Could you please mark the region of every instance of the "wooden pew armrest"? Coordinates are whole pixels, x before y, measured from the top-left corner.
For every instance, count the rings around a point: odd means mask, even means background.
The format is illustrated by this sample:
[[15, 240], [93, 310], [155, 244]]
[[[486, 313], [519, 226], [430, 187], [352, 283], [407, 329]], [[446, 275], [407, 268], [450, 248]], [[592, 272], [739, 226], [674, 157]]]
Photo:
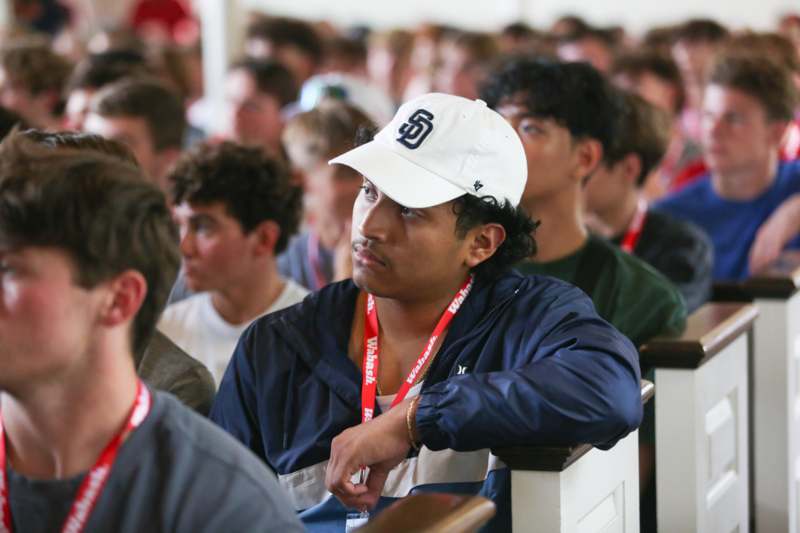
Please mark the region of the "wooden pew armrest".
[[470, 496], [440, 493], [426, 493], [412, 495], [399, 500], [379, 513], [364, 526], [356, 530], [360, 533], [385, 533], [414, 531], [423, 533], [468, 532], [475, 531], [493, 517], [496, 512], [494, 503], [489, 499], [479, 496]]
[[[565, 470], [593, 448], [591, 444], [580, 444], [571, 446], [526, 446], [499, 448], [492, 451], [512, 470], [561, 472]], [[649, 381], [641, 379], [641, 397], [643, 405], [654, 396], [654, 385]]]
[[676, 337], [660, 336], [650, 340], [640, 347], [640, 359], [643, 366], [651, 366], [663, 368], [678, 368], [691, 369], [698, 368], [716, 355], [733, 342], [744, 332], [752, 328], [753, 323], [758, 315], [758, 309], [755, 305], [740, 303], [708, 303], [689, 316], [686, 331], [681, 335]]

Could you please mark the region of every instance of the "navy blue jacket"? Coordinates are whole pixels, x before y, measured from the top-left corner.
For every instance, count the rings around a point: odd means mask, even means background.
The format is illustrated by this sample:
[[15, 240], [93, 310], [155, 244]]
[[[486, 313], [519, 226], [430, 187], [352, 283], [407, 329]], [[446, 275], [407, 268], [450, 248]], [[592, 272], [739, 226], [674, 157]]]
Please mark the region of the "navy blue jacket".
[[[509, 471], [488, 449], [507, 446], [590, 443], [606, 449], [640, 425], [641, 417], [639, 356], [630, 341], [597, 315], [590, 299], [577, 288], [551, 278], [510, 273], [490, 282], [478, 281], [454, 319], [422, 387], [416, 422], [424, 446], [393, 470], [384, 489], [380, 507], [417, 490], [440, 490], [481, 493], [495, 499], [499, 512], [495, 524], [509, 524]], [[358, 290], [351, 280], [327, 286], [295, 306], [256, 320], [242, 336], [224, 377], [210, 417], [261, 457], [278, 475], [308, 527], [318, 531], [343, 531], [346, 511], [324, 488], [324, 471], [333, 438], [347, 428], [360, 423], [360, 370], [348, 357], [347, 350]]]

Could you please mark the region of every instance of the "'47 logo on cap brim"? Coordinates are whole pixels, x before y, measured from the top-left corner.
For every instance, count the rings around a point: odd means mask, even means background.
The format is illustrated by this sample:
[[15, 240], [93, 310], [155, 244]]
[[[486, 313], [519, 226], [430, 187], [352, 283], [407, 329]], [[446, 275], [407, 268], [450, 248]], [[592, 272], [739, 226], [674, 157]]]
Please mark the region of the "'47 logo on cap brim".
[[399, 136], [396, 140], [409, 149], [417, 149], [425, 139], [432, 132], [433, 128], [432, 120], [434, 119], [434, 115], [430, 112], [424, 109], [418, 109], [409, 117], [407, 121], [400, 126], [399, 131]]

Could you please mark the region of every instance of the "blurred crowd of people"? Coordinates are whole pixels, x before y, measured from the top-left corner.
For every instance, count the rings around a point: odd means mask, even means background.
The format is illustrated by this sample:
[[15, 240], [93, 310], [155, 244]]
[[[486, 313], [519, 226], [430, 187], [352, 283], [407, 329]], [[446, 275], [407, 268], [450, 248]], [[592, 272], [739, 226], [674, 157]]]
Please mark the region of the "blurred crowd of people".
[[[769, 33], [728, 27], [710, 19], [695, 19], [633, 35], [621, 27], [598, 27], [576, 15], [563, 16], [547, 29], [516, 22], [496, 32], [480, 32], [432, 23], [409, 29], [342, 28], [325, 21], [307, 21], [261, 13], [248, 15], [242, 53], [225, 72], [225, 111], [214, 115], [204, 95], [200, 24], [188, 1], [138, 0], [121, 25], [86, 30], [80, 6], [54, 0], [14, 0], [12, 20], [0, 45], [0, 136], [31, 129], [26, 141], [51, 148], [99, 152], [134, 167], [163, 193], [178, 229], [181, 268], [159, 320], [155, 335], [137, 344], [134, 359], [139, 376], [152, 386], [169, 392], [237, 437], [263, 460], [271, 452], [241, 427], [279, 424], [253, 407], [259, 402], [241, 392], [247, 385], [265, 395], [286, 384], [257, 385], [259, 368], [231, 365], [231, 353], [246, 361], [252, 345], [239, 340], [254, 320], [310, 299], [306, 295], [353, 276], [354, 235], [364, 230], [352, 219], [356, 200], [378, 202], [379, 194], [357, 162], [329, 165], [329, 161], [371, 140], [383, 128], [398, 122], [403, 103], [441, 93], [482, 101], [516, 131], [526, 160], [527, 178], [515, 203], [538, 222], [533, 253], [514, 265], [521, 274], [554, 276], [579, 287], [592, 299], [598, 314], [638, 346], [659, 333], [681, 333], [688, 314], [710, 299], [712, 282], [742, 280], [767, 267], [787, 248], [800, 249], [800, 14], [786, 14]], [[425, 138], [433, 114], [405, 117], [397, 135], [414, 151]], [[652, 429], [643, 436], [642, 485], [652, 488]], [[288, 450], [292, 444], [285, 424], [282, 443], [269, 445]], [[338, 428], [321, 439], [327, 455]], [[286, 401], [308, 384], [290, 371], [299, 384]], [[418, 400], [409, 404], [409, 434]], [[654, 507], [642, 514], [652, 527]], [[534, 227], [521, 224], [529, 241]], [[476, 178], [474, 193], [485, 185]]]

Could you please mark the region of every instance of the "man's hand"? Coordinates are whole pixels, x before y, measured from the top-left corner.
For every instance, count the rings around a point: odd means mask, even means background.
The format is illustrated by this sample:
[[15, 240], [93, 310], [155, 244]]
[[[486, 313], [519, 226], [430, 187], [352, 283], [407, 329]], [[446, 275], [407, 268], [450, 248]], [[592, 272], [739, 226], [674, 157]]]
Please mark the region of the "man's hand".
[[800, 231], [800, 194], [795, 194], [783, 202], [761, 226], [758, 230], [750, 250], [749, 267], [751, 273], [757, 273], [776, 260], [787, 243], [793, 239]]
[[[331, 447], [331, 453], [326, 473], [326, 488], [340, 500], [346, 507], [361, 510], [374, 508], [378, 501], [389, 472], [407, 456], [410, 446], [406, 421], [406, 415], [411, 399], [407, 399], [387, 412], [368, 422], [349, 428], [333, 439]], [[351, 478], [364, 466], [369, 467], [369, 474], [365, 484], [353, 484]]]

